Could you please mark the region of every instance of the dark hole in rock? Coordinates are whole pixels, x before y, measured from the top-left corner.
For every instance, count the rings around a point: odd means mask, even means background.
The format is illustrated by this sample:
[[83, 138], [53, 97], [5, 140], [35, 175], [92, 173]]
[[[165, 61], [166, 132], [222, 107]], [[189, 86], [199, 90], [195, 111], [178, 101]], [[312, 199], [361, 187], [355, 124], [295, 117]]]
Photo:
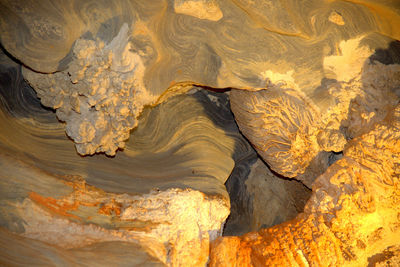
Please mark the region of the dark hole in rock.
[[238, 163], [231, 175], [225, 184], [230, 196], [231, 204], [231, 212], [225, 224], [223, 235], [227, 236], [240, 235], [253, 231], [257, 231], [263, 228], [267, 228], [284, 222], [292, 219], [304, 210], [304, 207], [311, 195], [311, 190], [298, 180], [286, 178], [271, 171], [267, 164], [254, 153], [251, 159]]

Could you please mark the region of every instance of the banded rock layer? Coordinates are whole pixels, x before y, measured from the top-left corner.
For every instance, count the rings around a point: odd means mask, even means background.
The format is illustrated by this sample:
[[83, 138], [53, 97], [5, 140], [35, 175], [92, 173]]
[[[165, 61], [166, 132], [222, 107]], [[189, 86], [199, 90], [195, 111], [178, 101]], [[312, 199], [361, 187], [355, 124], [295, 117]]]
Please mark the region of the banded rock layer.
[[[131, 135], [135, 142], [128, 143], [124, 151], [112, 159], [103, 156], [81, 157], [76, 153], [53, 112], [42, 107], [33, 90], [23, 80], [18, 66], [3, 62], [1, 77], [1, 109], [0, 160], [3, 167], [0, 175], [1, 201], [0, 220], [2, 229], [1, 243], [11, 249], [3, 249], [0, 258], [4, 264], [24, 264], [25, 260], [18, 252], [23, 246], [27, 256], [39, 249], [40, 255], [34, 262], [50, 264], [60, 260], [68, 264], [96, 261], [93, 257], [110, 246], [121, 249], [118, 260], [111, 252], [104, 255], [106, 263], [125, 264], [135, 262], [130, 257], [136, 255], [147, 263], [160, 263], [172, 266], [192, 264], [204, 265], [208, 258], [209, 242], [222, 233], [223, 224], [229, 213], [230, 202], [224, 184], [235, 164], [249, 153], [254, 153], [249, 145], [239, 133], [228, 108], [226, 96], [192, 90], [192, 94], [173, 97], [163, 104], [143, 112], [140, 125]], [[172, 116], [174, 120], [168, 120]]]
[[293, 86], [310, 99], [323, 111], [335, 106], [324, 83], [328, 79], [347, 82], [355, 77], [361, 64], [375, 51], [388, 48], [392, 42], [400, 38], [399, 7], [395, 1], [378, 2], [372, 1], [361, 2], [341, 1], [322, 2], [314, 0], [304, 4], [296, 0], [274, 1], [153, 1], [149, 3], [135, 0], [105, 1], [39, 1], [14, 1], [1, 0], [0, 31], [1, 43], [7, 51], [36, 74], [27, 71], [25, 76], [39, 93], [43, 104], [56, 109], [60, 119], [67, 122], [67, 133], [75, 141], [78, 153], [87, 154], [102, 152], [113, 155], [118, 148], [123, 148], [130, 130], [136, 126], [136, 119], [144, 105], [152, 104], [173, 85], [186, 82], [194, 84], [221, 88], [230, 87], [249, 90], [265, 88], [269, 82], [276, 84], [282, 81]]
[[[27, 257], [38, 251], [35, 263], [98, 263], [93, 255], [104, 252], [105, 264], [161, 264], [173, 266], [205, 265], [208, 261], [209, 244], [221, 234], [230, 206], [226, 183], [231, 199], [235, 199], [225, 230], [236, 234], [281, 222], [296, 216], [293, 205], [280, 214], [286, 218], [268, 217], [261, 204], [267, 197], [259, 192], [282, 192], [287, 180], [269, 184], [264, 180], [294, 177], [314, 191], [303, 212], [288, 222], [242, 236], [218, 238], [211, 250], [210, 265], [362, 265], [379, 263], [381, 257], [395, 261], [398, 245], [399, 112], [400, 58], [400, 7], [397, 1], [332, 1], [198, 0], [120, 0], [116, 1], [0, 0], [0, 42], [7, 56], [1, 55], [0, 136], [0, 210], [0, 245], [10, 247], [0, 252], [1, 264], [25, 264]], [[246, 136], [274, 173], [267, 169], [256, 179], [257, 168], [266, 168], [259, 158], [251, 171], [257, 156], [241, 133]], [[230, 105], [240, 128], [240, 133], [230, 112], [227, 95], [208, 92], [203, 90], [230, 91]], [[290, 196], [284, 196], [278, 204], [290, 204]], [[138, 258], [135, 262], [130, 258], [132, 249]], [[24, 247], [25, 255], [16, 253]], [[94, 154], [103, 152], [114, 157]]]

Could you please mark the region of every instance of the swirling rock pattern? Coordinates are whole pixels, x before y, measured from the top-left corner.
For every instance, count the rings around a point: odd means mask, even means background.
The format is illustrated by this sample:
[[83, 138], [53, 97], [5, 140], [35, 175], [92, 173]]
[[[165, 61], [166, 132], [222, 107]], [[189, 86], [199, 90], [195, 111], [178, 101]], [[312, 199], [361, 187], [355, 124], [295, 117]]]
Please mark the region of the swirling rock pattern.
[[[111, 266], [118, 262], [122, 265], [137, 266], [165, 266], [163, 263], [147, 254], [141, 246], [133, 243], [116, 241], [112, 242], [105, 242], [100, 244], [90, 245], [82, 248], [69, 250], [56, 247], [40, 241], [27, 238], [11, 233], [3, 229], [0, 229], [0, 246], [3, 251], [7, 251], [7, 256], [0, 259], [1, 264], [7, 266], [29, 266], [62, 265], [67, 266], [73, 265], [77, 266], [82, 265]], [[125, 252], [129, 250], [129, 255]]]
[[[398, 134], [400, 7], [396, 1], [303, 1], [220, 0], [172, 0], [66, 1], [0, 0], [0, 42], [11, 58], [25, 67], [24, 75], [40, 96], [43, 104], [55, 109], [81, 154], [104, 152], [112, 156], [120, 148], [125, 150], [112, 158], [94, 156], [80, 157], [72, 147], [54, 113], [40, 106], [33, 91], [23, 83], [18, 66], [11, 62], [1, 74], [0, 151], [1, 171], [0, 202], [1, 244], [11, 241], [10, 250], [0, 250], [1, 259], [17, 258], [14, 248], [39, 246], [46, 264], [63, 254], [73, 257], [70, 262], [90, 260], [91, 251], [105, 251], [112, 241], [115, 246], [144, 249], [137, 254], [150, 262], [170, 265], [207, 264], [208, 243], [218, 236], [230, 207], [224, 183], [236, 164], [246, 168], [240, 161], [252, 158], [249, 145], [239, 133], [227, 106], [227, 97], [194, 92], [200, 88], [232, 90], [232, 107], [242, 130], [273, 169], [287, 176], [295, 177], [314, 190], [303, 214], [291, 221], [241, 237], [218, 239], [212, 250], [210, 264], [265, 265], [365, 265], [379, 262], [379, 258], [395, 252], [399, 237], [398, 215], [399, 139]], [[53, 249], [44, 243], [56, 244], [55, 237], [61, 240], [61, 248]], [[142, 108], [152, 102], [160, 105], [151, 109]]]
[[[64, 71], [77, 64], [74, 54], [77, 39], [95, 40], [97, 48], [101, 42], [109, 44], [126, 24], [130, 30], [129, 43], [130, 53], [139, 55], [144, 65], [143, 86], [150, 96], [159, 97], [174, 83], [189, 82], [214, 87], [231, 87], [243, 89], [264, 88], [267, 81], [278, 77], [294, 84], [324, 112], [332, 106], [327, 88], [322, 87], [324, 79], [346, 80], [353, 77], [353, 65], [346, 60], [332, 63], [332, 57], [347, 57], [348, 53], [344, 51], [342, 43], [364, 36], [362, 53], [358, 53], [353, 62], [362, 62], [369, 56], [367, 52], [387, 48], [392, 41], [400, 38], [399, 7], [391, 2], [379, 3], [372, 1], [358, 3], [338, 1], [332, 1], [322, 4], [316, 0], [304, 5], [295, 0], [274, 1], [153, 1], [145, 4], [140, 1], [119, 0], [110, 4], [106, 1], [43, 1], [37, 6], [34, 1], [3, 1], [0, 22], [1, 41], [6, 50], [31, 69], [41, 73]], [[76, 124], [67, 122], [68, 132], [76, 142], [79, 153], [89, 154], [104, 151], [112, 156], [118, 147], [123, 147], [127, 131], [136, 124], [125, 118], [126, 109], [111, 109], [118, 118], [122, 116], [125, 126], [117, 125], [110, 130], [101, 130], [94, 132], [90, 125], [95, 125], [92, 112], [82, 116]], [[80, 77], [88, 80], [88, 91], [96, 90], [97, 83], [107, 85], [106, 76], [115, 77], [115, 71], [103, 70], [96, 83], [90, 82], [91, 77]], [[124, 87], [124, 80], [114, 79], [117, 85], [108, 84], [107, 90], [114, 91], [116, 86]], [[129, 94], [129, 102], [141, 102], [135, 94]], [[348, 66], [342, 75], [331, 75], [339, 69], [344, 70], [343, 66]], [[75, 86], [71, 83], [67, 92], [73, 92]], [[140, 112], [142, 106], [138, 103], [135, 112]], [[47, 91], [48, 84], [37, 90]], [[358, 42], [348, 42], [356, 48]], [[85, 117], [91, 124], [83, 123]], [[152, 103], [149, 99], [144, 104]], [[93, 136], [92, 143], [88, 143]]]
[[[32, 89], [24, 82], [18, 65], [2, 65], [1, 82], [1, 105], [0, 164], [7, 167], [0, 172], [0, 220], [3, 233], [0, 238], [2, 245], [18, 233], [18, 238], [8, 244], [12, 249], [2, 250], [0, 258], [18, 260], [18, 255], [14, 252], [24, 244], [28, 247], [27, 254], [37, 246], [42, 256], [36, 260], [49, 264], [55, 259], [45, 255], [55, 255], [59, 257], [72, 256], [65, 262], [74, 263], [82, 258], [83, 262], [88, 262], [96, 252], [102, 251], [113, 244], [118, 248], [141, 248], [137, 255], [152, 262], [174, 266], [191, 264], [203, 265], [207, 262], [209, 242], [221, 235], [223, 223], [229, 213], [229, 197], [224, 184], [237, 161], [252, 149], [239, 133], [229, 109], [226, 95], [202, 92], [194, 87], [190, 94], [173, 97], [163, 104], [143, 112], [138, 128], [131, 134], [133, 142], [129, 142], [122, 153], [113, 158], [99, 157], [81, 157], [75, 152], [58, 121], [54, 112], [43, 108]], [[120, 260], [115, 260], [111, 254], [105, 254], [105, 262], [133, 262], [124, 257], [133, 256], [128, 250]], [[167, 120], [172, 115], [173, 121]]]
[[174, 0], [174, 11], [177, 13], [184, 14], [196, 17], [200, 19], [205, 19], [213, 21], [218, 21], [224, 16], [218, 5], [217, 1], [209, 0], [198, 0], [192, 1], [178, 0]]

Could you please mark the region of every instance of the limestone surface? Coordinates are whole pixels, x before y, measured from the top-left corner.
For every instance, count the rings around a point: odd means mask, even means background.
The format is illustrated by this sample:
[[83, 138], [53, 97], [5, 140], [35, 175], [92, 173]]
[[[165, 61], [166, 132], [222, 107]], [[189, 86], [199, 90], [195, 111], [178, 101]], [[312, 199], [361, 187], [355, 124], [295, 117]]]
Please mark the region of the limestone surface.
[[52, 74], [42, 74], [24, 68], [23, 75], [37, 92], [43, 105], [55, 109], [58, 119], [66, 123], [66, 132], [69, 137], [74, 140], [77, 152], [82, 155], [90, 155], [100, 152], [113, 156], [119, 148], [124, 148], [129, 135], [130, 130], [137, 126], [137, 118], [145, 105], [155, 101], [155, 97], [147, 91], [143, 83], [144, 67], [142, 59], [138, 54], [131, 51], [131, 44], [129, 40], [129, 27], [125, 23], [117, 36], [108, 45], [98, 41], [79, 39], [75, 42], [73, 49], [73, 59], [66, 70]]
[[212, 246], [210, 266], [291, 266], [295, 265], [312, 266], [365, 266], [369, 263], [376, 262], [374, 259], [397, 244], [400, 239], [400, 230], [398, 206], [400, 200], [399, 191], [400, 119], [400, 106], [398, 105], [381, 122], [374, 124], [371, 131], [352, 140], [345, 150], [343, 158], [331, 165], [325, 173], [317, 178], [313, 186], [313, 193], [305, 208], [304, 212], [291, 221], [270, 228], [247, 234], [241, 237], [226, 237], [217, 239]]
[[[305, 96], [291, 77], [291, 72], [284, 75], [268, 72], [264, 73], [269, 80], [265, 89], [255, 90], [232, 90], [231, 97], [231, 107], [242, 133], [248, 138], [258, 152], [271, 167], [275, 171], [286, 177], [296, 177], [311, 187], [312, 183], [316, 177], [324, 172], [330, 155], [322, 152], [341, 152], [349, 140], [369, 131], [373, 124], [382, 120], [393, 107], [399, 102], [400, 70], [400, 64], [383, 64], [372, 58], [373, 52], [368, 47], [362, 44], [363, 36], [340, 43], [343, 55], [326, 57], [324, 63], [326, 71], [330, 70], [336, 79], [328, 84], [326, 99], [332, 99], [330, 103], [318, 106], [319, 100], [315, 94], [313, 98]], [[347, 67], [341, 69], [342, 64]]]
[[[96, 263], [92, 256], [105, 250], [110, 246], [123, 249], [138, 249], [131, 257], [136, 255], [147, 264], [163, 264], [169, 266], [205, 265], [208, 260], [209, 243], [220, 235], [230, 207], [229, 197], [224, 185], [236, 162], [252, 148], [240, 134], [229, 109], [227, 96], [204, 92], [194, 87], [189, 94], [172, 97], [156, 107], [144, 109], [138, 126], [131, 134], [131, 138], [123, 152], [110, 159], [102, 156], [80, 157], [74, 150], [55, 114], [42, 106], [33, 89], [24, 81], [18, 64], [11, 65], [7, 63], [1, 67], [0, 84], [0, 119], [2, 127], [0, 133], [0, 207], [1, 245], [14, 238], [9, 250], [1, 250], [0, 256], [1, 262], [25, 262], [16, 251], [22, 246], [27, 246], [27, 255], [35, 250], [35, 245], [40, 252], [34, 262], [50, 264], [56, 260], [73, 264], [78, 261]], [[121, 259], [116, 258], [111, 249], [109, 253], [101, 254], [105, 257], [104, 262], [112, 265], [135, 262], [126, 258], [129, 253], [120, 251]], [[168, 120], [172, 116], [175, 120]]]
[[[224, 232], [224, 236], [241, 235], [250, 232], [273, 226], [295, 218], [297, 214], [302, 212], [307, 201], [311, 194], [311, 190], [295, 179], [288, 179], [273, 173], [269, 168], [259, 157], [254, 163], [250, 164], [250, 168], [246, 170], [242, 165], [242, 176], [247, 174], [247, 177], [236, 177], [235, 169], [227, 182], [227, 187], [231, 197], [231, 213], [225, 224]], [[245, 184], [240, 187], [231, 180], [237, 179], [236, 183], [242, 182]], [[248, 174], [244, 171], [249, 170]]]
[[[45, 105], [60, 109], [60, 119], [66, 121], [67, 133], [75, 141], [78, 152], [84, 155], [103, 151], [111, 155], [124, 146], [129, 130], [135, 127], [142, 106], [160, 99], [177, 84], [186, 83], [217, 88], [234, 88], [247, 90], [264, 89], [270, 82], [276, 85], [281, 81], [313, 101], [323, 115], [332, 120], [335, 115], [332, 108], [335, 100], [327, 86], [335, 80], [343, 85], [357, 76], [360, 68], [373, 53], [391, 48], [400, 37], [399, 7], [394, 1], [376, 2], [331, 1], [322, 3], [318, 0], [311, 0], [306, 6], [297, 0], [271, 1], [216, 1], [212, 0], [174, 1], [164, 1], [158, 0], [144, 3], [136, 0], [119, 0], [112, 3], [95, 1], [44, 1], [2, 0], [0, 18], [0, 40], [6, 51], [28, 68], [39, 74], [27, 79], [40, 93]], [[344, 144], [343, 139], [336, 126], [329, 125], [320, 138], [330, 135], [339, 142], [335, 148], [329, 137], [323, 145], [328, 149], [341, 150]], [[64, 93], [56, 88], [51, 92], [53, 86], [51, 81], [57, 81]], [[104, 96], [111, 102], [103, 105], [97, 102]], [[296, 175], [296, 170], [284, 170], [291, 176]], [[81, 113], [74, 111], [79, 108], [82, 101], [84, 106]], [[92, 98], [89, 93], [97, 91], [98, 97]], [[67, 98], [60, 107], [60, 99], [63, 95]], [[305, 166], [298, 166], [300, 174]], [[310, 154], [315, 154], [316, 150], [311, 148]], [[337, 112], [347, 112], [346, 107]], [[88, 49], [94, 50], [89, 57]], [[43, 94], [49, 94], [47, 101]], [[351, 96], [343, 105], [352, 100]]]
[[65, 249], [36, 240], [20, 236], [12, 233], [4, 229], [0, 229], [0, 245], [2, 252], [0, 260], [0, 264], [6, 266], [55, 266], [59, 265], [68, 266], [111, 266], [118, 262], [122, 265], [133, 266], [165, 266], [163, 263], [146, 253], [144, 249], [139, 245], [132, 243], [115, 241], [86, 246], [79, 249]]
[[[279, 0], [120, 0], [110, 1], [88, 0], [0, 0], [0, 265], [62, 265], [106, 265], [229, 266], [360, 266], [394, 264], [399, 258], [399, 191], [400, 6], [397, 0], [319, 1]], [[289, 183], [288, 177], [298, 180], [290, 182], [313, 190], [302, 214], [305, 199]], [[257, 231], [240, 236], [219, 238], [209, 246], [224, 230], [226, 235]], [[257, 150], [265, 162], [259, 162], [251, 145]]]
[[319, 112], [312, 104], [303, 97], [296, 90], [283, 88], [276, 86], [271, 86], [266, 89], [257, 91], [233, 90], [231, 93], [231, 107], [242, 133], [247, 137], [254, 146], [258, 153], [263, 157], [273, 170], [287, 177], [294, 177], [298, 174], [304, 173], [310, 161], [316, 156], [319, 151], [319, 146], [316, 137], [318, 129]]
[[213, 0], [196, 0], [192, 1], [178, 0], [174, 0], [174, 11], [177, 13], [184, 14], [202, 19], [208, 19], [206, 20], [217, 21], [219, 20], [224, 16], [218, 5], [217, 1]]

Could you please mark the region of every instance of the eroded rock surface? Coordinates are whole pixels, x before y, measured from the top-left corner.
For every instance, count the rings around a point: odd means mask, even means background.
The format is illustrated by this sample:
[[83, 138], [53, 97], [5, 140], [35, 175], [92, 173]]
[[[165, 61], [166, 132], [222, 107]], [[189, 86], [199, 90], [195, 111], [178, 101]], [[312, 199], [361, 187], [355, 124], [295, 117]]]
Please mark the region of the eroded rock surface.
[[[248, 163], [249, 168], [242, 167], [241, 173], [237, 173], [235, 168], [226, 185], [231, 197], [231, 213], [226, 222], [223, 234], [226, 236], [240, 235], [253, 231], [257, 231], [263, 228], [267, 228], [295, 218], [297, 214], [303, 212], [304, 207], [311, 194], [311, 190], [306, 187], [300, 182], [294, 179], [288, 179], [273, 173], [261, 159], [257, 159], [254, 163]], [[235, 176], [241, 175], [240, 178]]]
[[343, 158], [331, 165], [325, 173], [317, 178], [313, 186], [313, 193], [305, 208], [304, 213], [299, 215], [293, 220], [271, 228], [247, 234], [241, 237], [229, 237], [219, 238], [214, 244], [211, 250], [211, 266], [266, 266], [281, 265], [342, 266], [367, 265], [369, 259], [375, 255], [383, 252], [389, 247], [397, 245], [400, 238], [400, 230], [398, 206], [400, 201], [399, 192], [400, 118], [400, 107], [399, 105], [386, 116], [384, 120], [374, 125], [371, 131], [351, 141], [350, 145], [345, 149]]
[[319, 153], [319, 148], [316, 136], [318, 129], [319, 112], [315, 107], [295, 90], [272, 86], [266, 89], [257, 91], [232, 90], [231, 95], [231, 107], [237, 121], [242, 132], [250, 141], [254, 146], [258, 153], [263, 157], [273, 170], [287, 177], [294, 177], [298, 174], [303, 173], [311, 160]]
[[[105, 264], [206, 265], [208, 258], [208, 244], [220, 234], [223, 223], [229, 211], [229, 198], [224, 186], [228, 176], [236, 172], [251, 173], [249, 167], [255, 159], [247, 141], [240, 135], [229, 110], [226, 96], [198, 91], [206, 89], [221, 91], [231, 90], [232, 106], [241, 129], [272, 169], [285, 176], [293, 177], [314, 190], [304, 212], [291, 221], [239, 237], [219, 239], [213, 247], [210, 265], [310, 265], [315, 266], [384, 264], [385, 260], [395, 262], [398, 258], [399, 223], [398, 168], [398, 108], [393, 112], [399, 101], [400, 7], [396, 1], [311, 1], [218, 0], [164, 1], [120, 0], [116, 1], [0, 0], [0, 42], [14, 63], [6, 63], [0, 77], [0, 203], [0, 246], [9, 245], [10, 250], [0, 250], [1, 264], [27, 262], [21, 256], [38, 256], [29, 263], [51, 264], [55, 261], [68, 264], [99, 262], [92, 256], [101, 252]], [[258, 228], [271, 220], [241, 205], [249, 199], [244, 187], [232, 191], [243, 203], [234, 203], [232, 210], [251, 227]], [[270, 198], [261, 194], [277, 184], [269, 174], [270, 183], [258, 187], [253, 178], [227, 184], [227, 188], [248, 185], [258, 204]], [[25, 67], [24, 76], [38, 93], [43, 105], [56, 110], [58, 118], [67, 124], [60, 124], [55, 114], [41, 105], [32, 89], [22, 79], [20, 65]], [[137, 261], [132, 261], [119, 249], [136, 250]], [[86, 156], [101, 152], [111, 155], [123, 148], [115, 157], [94, 156], [80, 157], [76, 152]], [[284, 218], [289, 219], [293, 215], [288, 208]], [[26, 248], [22, 255], [15, 252], [22, 247]], [[77, 148], [65, 135], [65, 129]]]
[[115, 155], [117, 149], [125, 147], [125, 143], [129, 136], [130, 130], [137, 126], [137, 118], [145, 105], [153, 103], [156, 99], [145, 87], [143, 83], [144, 67], [142, 59], [138, 54], [131, 51], [131, 45], [129, 41], [130, 31], [127, 24], [124, 24], [116, 37], [109, 44], [99, 41], [79, 39], [75, 42], [73, 49], [73, 59], [66, 70], [52, 74], [42, 74], [24, 68], [23, 75], [35, 89], [43, 105], [55, 109], [58, 119], [66, 123], [66, 131], [69, 137], [74, 140], [78, 154], [91, 155], [97, 152], [104, 152], [108, 155]]
[[[252, 148], [239, 133], [229, 109], [226, 95], [203, 92], [195, 88], [187, 95], [174, 96], [159, 106], [143, 111], [138, 128], [131, 133], [133, 141], [128, 142], [124, 152], [114, 158], [100, 157], [80, 157], [72, 147], [54, 113], [43, 108], [32, 89], [24, 82], [18, 65], [3, 64], [1, 76], [1, 104], [0, 165], [5, 166], [0, 173], [0, 220], [3, 234], [0, 242], [5, 242], [15, 235], [20, 236], [10, 244], [13, 250], [2, 250], [1, 258], [18, 260], [18, 255], [14, 253], [23, 242], [28, 247], [27, 254], [38, 244], [42, 257], [38, 261], [50, 264], [55, 258], [45, 260], [47, 254], [56, 257], [72, 256], [65, 262], [74, 263], [82, 257], [84, 262], [89, 262], [95, 251], [100, 251], [113, 242], [117, 248], [139, 248], [138, 255], [150, 263], [157, 262], [170, 266], [205, 265], [208, 259], [209, 243], [222, 233], [223, 224], [229, 214], [229, 197], [224, 184], [237, 161]], [[123, 257], [120, 261], [105, 253], [105, 262], [122, 263], [127, 261]], [[167, 120], [172, 116], [174, 121]]]
[[[265, 89], [252, 91], [238, 90], [233, 90], [231, 94], [231, 108], [242, 132], [250, 141], [258, 152], [273, 170], [287, 177], [296, 177], [311, 187], [312, 183], [317, 176], [323, 173], [327, 166], [329, 154], [324, 152], [341, 152], [349, 140], [369, 131], [374, 123], [381, 121], [394, 106], [399, 102], [400, 74], [400, 64], [385, 65], [372, 58], [373, 51], [361, 43], [365, 38], [361, 37], [340, 43], [344, 55], [327, 57], [324, 62], [325, 68], [331, 70], [333, 77], [338, 79], [326, 85], [327, 89], [325, 97], [326, 104], [321, 105], [321, 97], [316, 94], [311, 98], [305, 96], [289, 75], [277, 75], [269, 72], [270, 80]], [[347, 66], [342, 70], [341, 65]]]
[[[2, 44], [7, 51], [30, 69], [39, 73], [51, 73], [29, 79], [44, 100], [43, 104], [60, 109], [60, 119], [66, 120], [67, 132], [75, 142], [79, 153], [90, 154], [103, 151], [112, 156], [118, 148], [123, 148], [129, 130], [136, 125], [136, 117], [144, 104], [149, 104], [175, 84], [187, 82], [199, 85], [222, 88], [229, 87], [248, 90], [265, 88], [269, 82], [285, 81], [288, 85], [311, 99], [324, 115], [332, 105], [329, 90], [323, 86], [325, 79], [336, 79], [338, 83], [349, 82], [357, 76], [359, 66], [375, 51], [388, 48], [393, 41], [400, 39], [399, 7], [393, 2], [354, 3], [350, 1], [332, 1], [324, 3], [314, 0], [305, 5], [296, 0], [273, 1], [215, 1], [211, 0], [175, 1], [153, 1], [149, 4], [134, 0], [122, 0], [111, 3], [92, 1], [42, 1], [39, 6], [33, 1], [11, 1], [3, 0], [0, 19], [0, 36]], [[86, 58], [82, 45], [92, 47], [92, 55]], [[105, 104], [98, 103], [103, 96], [118, 102]], [[332, 135], [342, 144], [340, 134], [331, 127]], [[128, 26], [129, 38], [125, 34], [121, 39], [121, 32], [125, 32], [124, 24]], [[63, 104], [59, 107], [61, 95], [67, 96]], [[52, 81], [58, 85], [52, 93], [49, 88], [54, 87]], [[290, 157], [298, 157], [302, 153], [298, 152]], [[80, 101], [84, 105], [80, 113]], [[95, 98], [90, 93], [98, 92]], [[294, 170], [285, 170], [292, 175]], [[45, 94], [55, 100], [46, 99]], [[298, 166], [300, 172], [305, 166]], [[114, 56], [109, 58], [110, 50]]]

